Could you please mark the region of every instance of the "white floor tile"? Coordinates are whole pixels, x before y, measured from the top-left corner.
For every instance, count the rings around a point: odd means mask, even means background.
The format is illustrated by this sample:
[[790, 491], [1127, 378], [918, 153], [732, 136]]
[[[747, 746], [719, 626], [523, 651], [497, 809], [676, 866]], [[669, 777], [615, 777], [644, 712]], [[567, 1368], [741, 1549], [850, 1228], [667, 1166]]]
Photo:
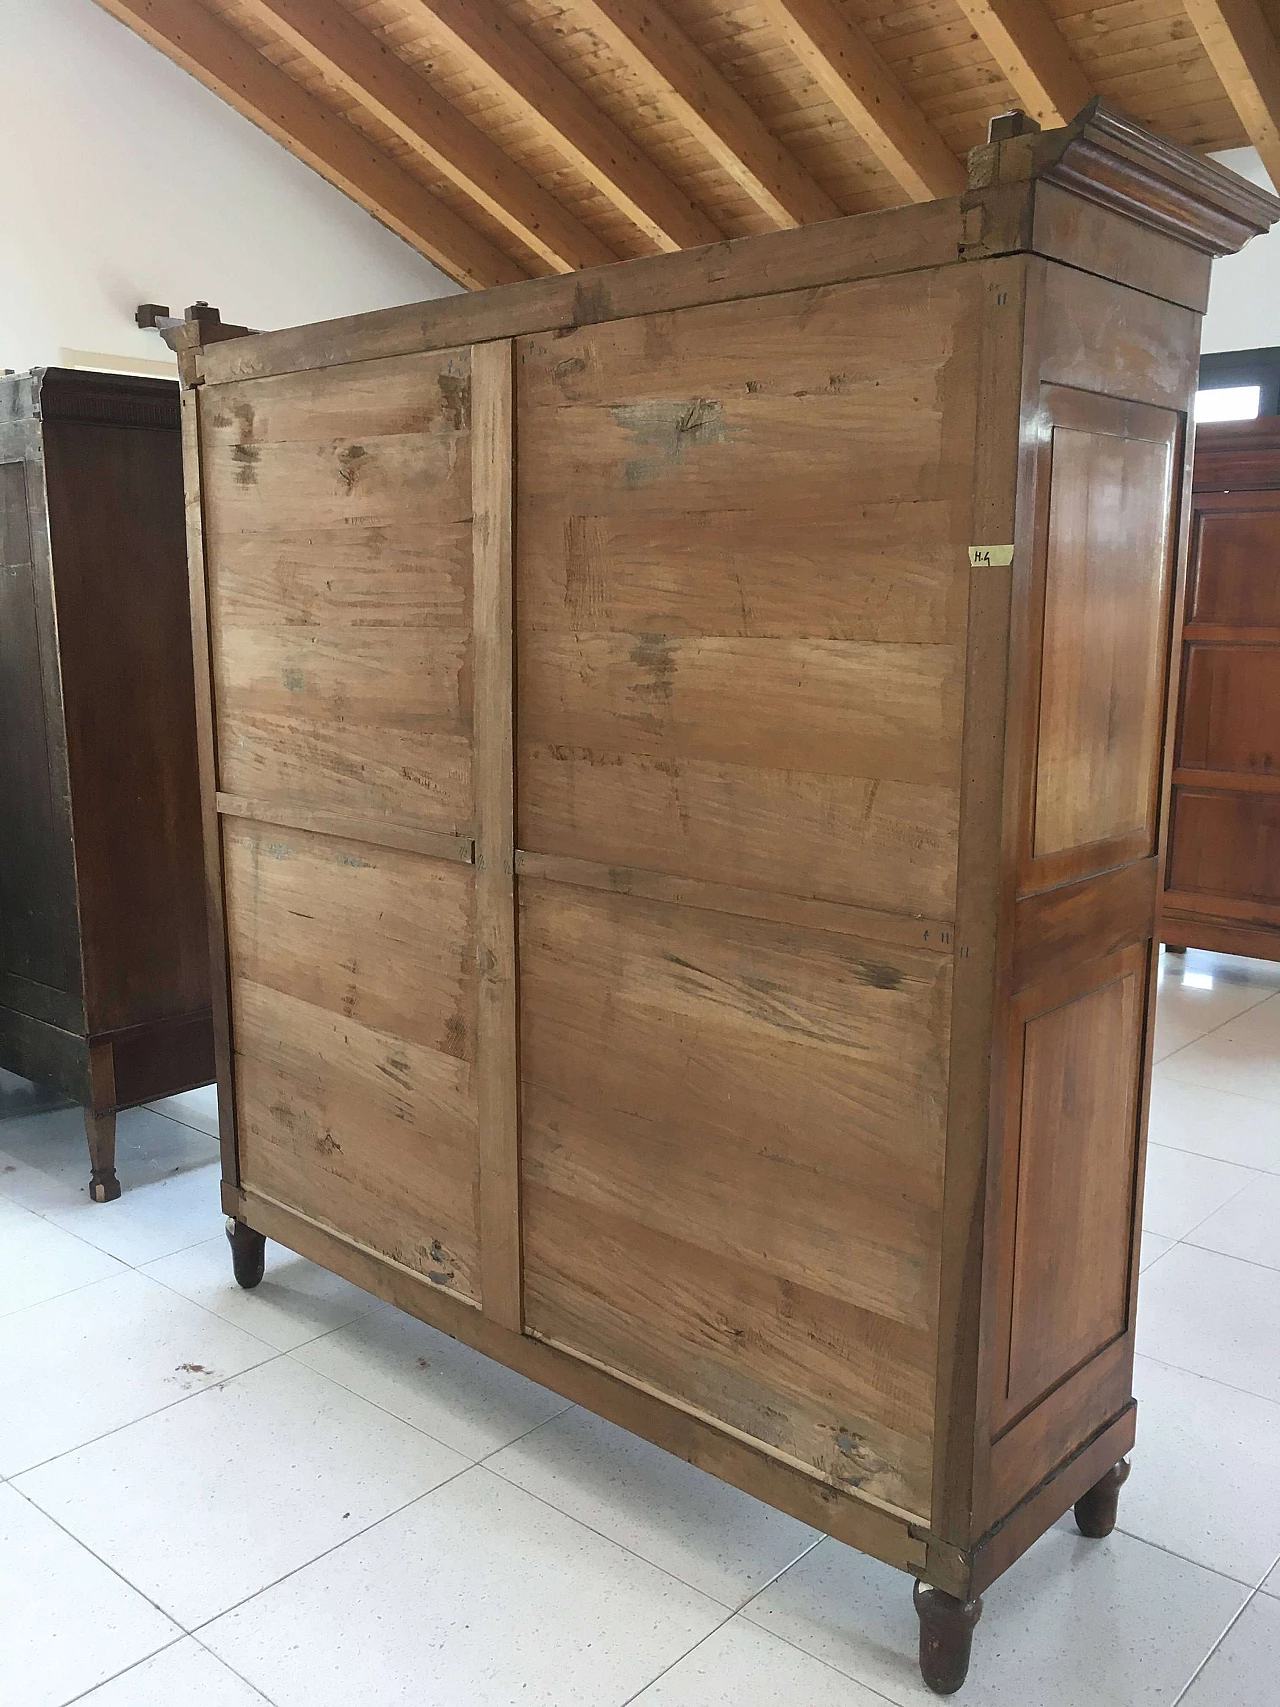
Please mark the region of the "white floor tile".
[[298, 1360], [426, 1432], [474, 1461], [484, 1457], [568, 1408], [568, 1401], [386, 1304], [360, 1317], [349, 1326], [306, 1344], [293, 1354]]
[[1, 1165], [16, 1165], [15, 1174], [0, 1174], [0, 1187], [5, 1195], [47, 1217], [57, 1225], [130, 1264], [140, 1265], [210, 1237], [222, 1228], [217, 1144], [206, 1135], [141, 1108], [123, 1111], [117, 1123], [117, 1171], [122, 1187], [122, 1197], [109, 1204], [94, 1204], [88, 1198], [88, 1156], [80, 1110], [66, 1109], [6, 1123], [0, 1130]]
[[1165, 1077], [1274, 1102], [1280, 1099], [1280, 998], [1272, 997], [1235, 1017], [1209, 1035], [1187, 1045], [1161, 1063]]
[[1144, 1273], [1161, 1257], [1174, 1247], [1177, 1241], [1145, 1230], [1141, 1233], [1140, 1260], [1140, 1273]]
[[1280, 967], [1271, 963], [1190, 950], [1185, 956], [1162, 955], [1159, 970], [1154, 1057], [1158, 1062], [1280, 990]]
[[264, 1279], [250, 1291], [235, 1284], [230, 1249], [224, 1233], [145, 1266], [143, 1273], [285, 1352], [347, 1323], [375, 1307], [378, 1301], [370, 1294], [274, 1242], [267, 1241]]
[[182, 1634], [166, 1617], [11, 1487], [0, 1487], [0, 1707], [60, 1707], [112, 1674], [161, 1649]]
[[1149, 1144], [1143, 1205], [1143, 1228], [1175, 1240], [1182, 1238], [1222, 1206], [1263, 1176], [1250, 1169], [1187, 1152]]
[[1278, 1557], [1276, 1563], [1262, 1585], [1263, 1592], [1280, 1598], [1280, 1557]]
[[1181, 1707], [1280, 1707], [1280, 1602], [1260, 1594], [1250, 1602], [1183, 1699]]
[[1140, 1354], [1280, 1403], [1280, 1272], [1181, 1243], [1156, 1263], [1142, 1281], [1138, 1304], [1137, 1349]]
[[817, 1540], [819, 1533], [607, 1421], [575, 1407], [489, 1459], [488, 1467], [683, 1581], [733, 1608], [741, 1605]]
[[385, 1707], [416, 1707], [435, 1701], [471, 1707], [606, 1707], [626, 1701], [713, 1629], [725, 1609], [478, 1466], [456, 1480], [202, 1630], [200, 1638], [280, 1707], [348, 1707], [353, 1700]]
[[0, 1475], [10, 1476], [127, 1424], [277, 1354], [270, 1347], [139, 1274], [128, 1272], [0, 1318], [0, 1362], [7, 1402], [0, 1405]]
[[1139, 1402], [1137, 1442], [1132, 1459], [1132, 1473], [1121, 1497], [1119, 1523], [1123, 1530], [1254, 1587], [1265, 1577], [1280, 1550], [1280, 1404], [1138, 1357], [1135, 1369], [1135, 1392]]
[[[1095, 1543], [1078, 1536], [1069, 1517], [1048, 1533], [989, 1590], [974, 1641], [972, 1665], [962, 1699], [972, 1707], [1169, 1707], [1249, 1593], [1241, 1585], [1123, 1534]], [[920, 1680], [917, 1665], [918, 1627], [908, 1578], [831, 1540], [824, 1540], [741, 1614], [904, 1706], [933, 1699]]]
[[126, 1270], [118, 1261], [8, 1199], [0, 1199], [0, 1317]]
[[1280, 1175], [1280, 1105], [1171, 1078], [1161, 1066], [1153, 1072], [1149, 1140], [1168, 1148], [1188, 1151]]
[[76, 1703], [76, 1707], [263, 1707], [265, 1698], [193, 1639], [186, 1638], [99, 1687]]
[[189, 1630], [205, 1622], [467, 1467], [468, 1460], [291, 1360], [279, 1359], [18, 1478], [15, 1485]]
[[1280, 1269], [1280, 1176], [1261, 1176], [1257, 1182], [1206, 1219], [1187, 1236], [1190, 1244], [1274, 1268]]
[[737, 1616], [718, 1629], [635, 1698], [635, 1707], [767, 1707], [884, 1707], [884, 1698], [816, 1659]]
[[217, 1138], [219, 1134], [217, 1084], [210, 1084], [149, 1103], [147, 1107], [180, 1123]]

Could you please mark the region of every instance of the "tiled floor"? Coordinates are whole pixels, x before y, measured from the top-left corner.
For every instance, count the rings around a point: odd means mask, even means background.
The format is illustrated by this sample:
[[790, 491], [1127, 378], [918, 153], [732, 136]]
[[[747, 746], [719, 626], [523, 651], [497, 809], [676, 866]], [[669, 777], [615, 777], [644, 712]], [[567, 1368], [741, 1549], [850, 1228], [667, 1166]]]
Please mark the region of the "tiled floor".
[[[122, 1199], [89, 1205], [81, 1118], [21, 1081], [0, 1076], [0, 1707], [262, 1707], [779, 1707], [863, 1707], [928, 1700], [914, 1666], [915, 1623], [907, 1580], [573, 1407], [274, 1246], [257, 1292], [234, 1288], [218, 1205], [212, 1093], [196, 1093], [120, 1119]], [[975, 1707], [1277, 1707], [1280, 1702], [1280, 967], [1193, 953], [1166, 962], [1160, 1005], [1139, 1340], [1140, 1437], [1116, 1535], [1092, 1544], [1061, 1523], [989, 1592], [964, 1698]]]

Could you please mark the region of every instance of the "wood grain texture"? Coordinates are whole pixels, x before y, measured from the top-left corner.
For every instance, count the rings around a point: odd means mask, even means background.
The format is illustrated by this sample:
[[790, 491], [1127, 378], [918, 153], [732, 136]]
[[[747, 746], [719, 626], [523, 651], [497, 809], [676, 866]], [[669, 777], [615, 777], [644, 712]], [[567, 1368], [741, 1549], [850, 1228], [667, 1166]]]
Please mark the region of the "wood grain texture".
[[514, 831], [512, 533], [512, 488], [514, 461], [513, 347], [505, 340], [476, 347], [471, 354], [474, 395], [472, 462], [475, 685], [473, 763], [476, 806], [475, 951], [477, 988], [476, 1089], [480, 1140], [480, 1203], [483, 1304], [486, 1314], [516, 1332], [522, 1326]]
[[1088, 394], [1049, 387], [1044, 396], [1044, 462], [1038, 499], [1043, 517], [1037, 604], [1041, 621], [1035, 776], [1024, 886], [1033, 889], [1153, 852], [1173, 572], [1175, 459], [1179, 430], [1177, 415]]
[[1007, 1183], [1012, 1219], [1010, 1339], [1005, 1394], [1005, 1412], [1020, 1413], [1040, 1399], [1056, 1382], [1125, 1331], [1127, 1313], [1138, 1073], [1145, 990], [1142, 951], [1130, 950], [1110, 982], [1080, 994], [1058, 984], [1045, 993], [1028, 993], [1014, 1008], [1021, 1034], [1014, 1046], [1018, 1134]]
[[468, 353], [464, 350], [275, 381], [244, 392], [210, 394], [202, 415], [210, 593], [216, 612], [212, 653], [220, 730], [220, 785], [226, 793], [458, 835], [470, 830], [471, 600], [470, 374]]
[[[519, 839], [522, 849], [945, 918], [953, 906], [960, 672], [969, 522], [965, 497], [948, 472], [973, 432], [973, 278], [960, 271], [946, 278], [838, 287], [814, 299], [785, 296], [604, 326], [520, 344], [520, 463], [517, 577], [521, 665]], [[917, 329], [911, 359], [892, 370], [886, 366], [903, 297]]]
[[474, 880], [470, 869], [408, 853], [242, 821], [227, 821], [223, 833], [232, 988], [241, 1182], [327, 1221], [336, 1217], [368, 1246], [467, 1296], [479, 1299], [478, 1154], [475, 1084], [476, 997], [471, 945], [474, 926]]
[[945, 956], [824, 936], [817, 932], [524, 881], [521, 935], [526, 1315], [537, 1332], [687, 1401], [836, 1479], [922, 1514], [928, 1510], [931, 1388], [937, 1312], [936, 1227], [940, 1202], [948, 962]]

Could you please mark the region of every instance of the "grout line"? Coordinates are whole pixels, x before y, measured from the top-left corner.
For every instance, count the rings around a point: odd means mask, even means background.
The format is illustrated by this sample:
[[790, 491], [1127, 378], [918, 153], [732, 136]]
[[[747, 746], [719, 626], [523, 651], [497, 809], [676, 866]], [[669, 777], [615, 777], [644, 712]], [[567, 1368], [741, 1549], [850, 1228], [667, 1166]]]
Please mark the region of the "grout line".
[[1259, 1587], [1247, 1578], [1237, 1577], [1230, 1572], [1219, 1567], [1206, 1564], [1203, 1560], [1135, 1531], [1129, 1530], [1117, 1520], [1114, 1532], [1122, 1534], [1140, 1544], [1151, 1547], [1173, 1558], [1230, 1582], [1250, 1595]]
[[[1260, 1261], [1242, 1256], [1237, 1253], [1223, 1251], [1211, 1246], [1197, 1244], [1191, 1235], [1205, 1226], [1205, 1222], [1201, 1222], [1180, 1240], [1179, 1242], [1201, 1251], [1252, 1267], [1262, 1269], [1268, 1272], [1280, 1274], [1280, 1265]], [[1230, 1205], [1224, 1204], [1223, 1209]], [[1206, 1221], [1214, 1217], [1209, 1216]], [[1234, 1198], [1229, 1202], [1235, 1202]]]
[[[188, 1634], [181, 1622], [107, 1560], [56, 1516], [46, 1510], [14, 1483], [10, 1482], [10, 1486], [35, 1510], [58, 1528], [81, 1549], [91, 1556], [131, 1591], [149, 1604], [169, 1623], [183, 1635]], [[173, 1645], [171, 1641], [161, 1645], [156, 1652]]]
[[[635, 1692], [620, 1703], [618, 1707], [631, 1707], [632, 1703], [640, 1702], [645, 1694], [660, 1680], [688, 1658], [735, 1619], [760, 1595], [803, 1558], [826, 1537], [820, 1533], [797, 1555], [750, 1595], [736, 1610], [731, 1611], [710, 1630], [650, 1678]], [[834, 1675], [849, 1678], [848, 1674], [813, 1655], [805, 1655], [832, 1670]], [[752, 1629], [768, 1635], [775, 1634], [749, 1620]], [[865, 1685], [861, 1685], [879, 1700], [887, 1699]], [[805, 1651], [779, 1637], [788, 1646], [801, 1653]]]
[[151, 1660], [175, 1647], [185, 1640], [191, 1639], [186, 1632], [180, 1632], [173, 1639], [151, 1653], [143, 1656], [121, 1670], [97, 1681], [85, 1690], [59, 1704], [59, 1707], [75, 1707], [75, 1703], [81, 1702], [97, 1690], [103, 1688], [134, 1671]]
[[1228, 1623], [1174, 1701], [1171, 1707], [1179, 1707], [1186, 1697], [1211, 1660], [1220, 1650], [1227, 1637], [1256, 1597], [1259, 1591], [1255, 1589], [1247, 1597]]
[[428, 1499], [454, 1481], [479, 1467], [472, 1463], [466, 1463], [463, 1467], [446, 1477], [442, 1481], [414, 1496], [355, 1531], [347, 1535], [235, 1602], [193, 1625], [187, 1633], [200, 1640], [199, 1632], [233, 1613], [344, 1547], [405, 1512], [411, 1507]]
[[196, 1635], [190, 1634], [188, 1639], [196, 1643], [199, 1648], [210, 1655], [216, 1663], [224, 1667], [248, 1687], [252, 1692], [270, 1707], [276, 1707], [275, 1703], [248, 1678], [234, 1667], [222, 1656], [216, 1653]]
[[1206, 1374], [1202, 1371], [1184, 1365], [1171, 1362], [1168, 1358], [1157, 1357], [1148, 1352], [1136, 1352], [1134, 1356], [1139, 1356], [1152, 1363], [1187, 1374], [1223, 1388], [1231, 1392], [1237, 1392], [1271, 1405], [1278, 1405], [1280, 1401], [1266, 1394], [1259, 1393], [1252, 1389], [1222, 1380], [1219, 1376]]
[[21, 1477], [35, 1472], [161, 1414], [199, 1397], [203, 1394], [219, 1389], [285, 1355], [271, 1348], [265, 1348], [271, 1351], [271, 1355], [186, 1393], [168, 1402], [53, 1455], [46, 1459], [26, 1466], [10, 1474], [8, 1481], [15, 1485]]

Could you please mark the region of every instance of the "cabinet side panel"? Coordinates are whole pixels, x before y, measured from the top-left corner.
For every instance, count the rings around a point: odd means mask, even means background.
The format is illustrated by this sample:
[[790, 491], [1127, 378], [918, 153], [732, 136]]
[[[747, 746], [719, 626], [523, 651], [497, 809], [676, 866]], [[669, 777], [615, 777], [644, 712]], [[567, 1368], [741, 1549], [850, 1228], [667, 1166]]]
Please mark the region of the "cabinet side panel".
[[[60, 419], [45, 422], [48, 491], [89, 1027], [94, 1033], [207, 1012], [210, 1000], [180, 435], [176, 420], [171, 428]], [[154, 1092], [173, 1087], [160, 1078]]]
[[[65, 763], [59, 735], [61, 706], [46, 695], [41, 638], [41, 610], [24, 459], [0, 462], [0, 970], [5, 978], [0, 1004], [26, 1010], [39, 992], [26, 990], [29, 985], [71, 994], [79, 989], [74, 881], [69, 866], [69, 835], [65, 815]], [[52, 616], [45, 586], [45, 620]]]
[[976, 1542], [1129, 1407], [1151, 1041], [1151, 962], [1167, 820], [1169, 695], [1178, 673], [1171, 639], [1180, 623], [1189, 487], [1182, 444], [1196, 376], [1198, 320], [1183, 308], [1041, 262], [1032, 270], [1038, 330], [1027, 346], [1032, 380], [1024, 406], [1024, 433], [1033, 450], [1019, 487], [1019, 511], [1034, 522], [1034, 541], [1014, 585], [1015, 636], [1005, 812], [1008, 831], [1002, 985], [992, 1106], [993, 1144], [986, 1236], [979, 1428], [971, 1541]]

